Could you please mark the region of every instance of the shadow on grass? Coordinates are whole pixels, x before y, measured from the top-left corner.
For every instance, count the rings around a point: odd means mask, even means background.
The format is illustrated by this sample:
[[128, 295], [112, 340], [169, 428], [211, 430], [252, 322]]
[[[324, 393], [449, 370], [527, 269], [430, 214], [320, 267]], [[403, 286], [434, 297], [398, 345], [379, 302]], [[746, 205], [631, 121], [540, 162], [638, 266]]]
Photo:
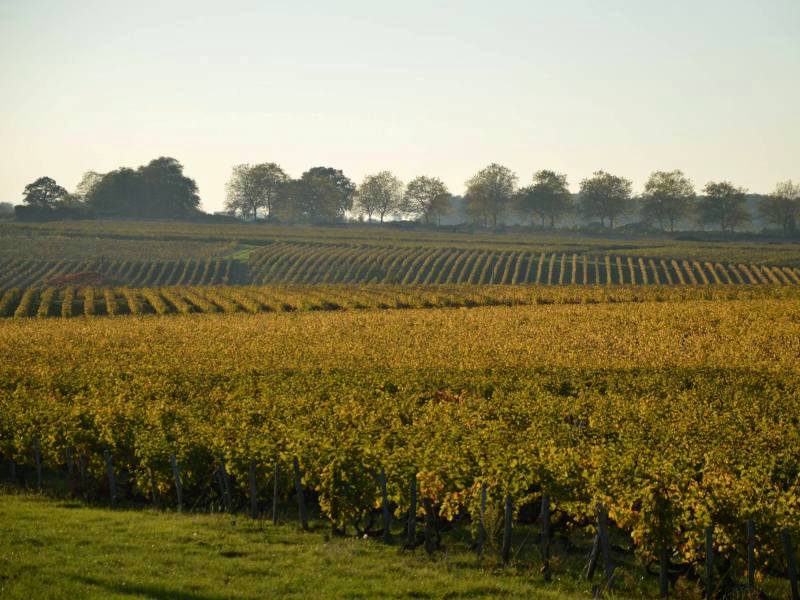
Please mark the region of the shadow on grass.
[[70, 578], [82, 584], [118, 594], [137, 596], [142, 596], [159, 600], [172, 600], [179, 598], [182, 600], [223, 600], [230, 597], [224, 596], [191, 592], [181, 589], [169, 589], [165, 587], [156, 585], [148, 585], [129, 583], [124, 584], [106, 581], [94, 578], [82, 576], [74, 576]]

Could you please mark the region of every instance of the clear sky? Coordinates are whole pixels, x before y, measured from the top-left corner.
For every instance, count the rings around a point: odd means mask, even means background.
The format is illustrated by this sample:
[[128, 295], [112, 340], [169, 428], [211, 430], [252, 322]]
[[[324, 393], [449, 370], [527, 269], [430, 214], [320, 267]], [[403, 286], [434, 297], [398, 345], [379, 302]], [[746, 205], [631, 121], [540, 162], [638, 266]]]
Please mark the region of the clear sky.
[[358, 182], [366, 174], [389, 168], [406, 181], [419, 174], [439, 175], [457, 194], [466, 179], [491, 161], [507, 165], [526, 183], [536, 169], [549, 168], [567, 173], [572, 188], [598, 168], [629, 177], [638, 190], [652, 170], [682, 168], [699, 187], [710, 180], [728, 179], [753, 191], [769, 192], [780, 179], [800, 180], [800, 0], [717, 0], [327, 1], [236, 1], [0, 0], [0, 201], [19, 202], [24, 185], [45, 174], [72, 190], [86, 170], [106, 171], [122, 166], [137, 166], [163, 154], [178, 158], [198, 183], [205, 210], [221, 209], [225, 184], [234, 163], [275, 161], [295, 177], [313, 165], [336, 166]]

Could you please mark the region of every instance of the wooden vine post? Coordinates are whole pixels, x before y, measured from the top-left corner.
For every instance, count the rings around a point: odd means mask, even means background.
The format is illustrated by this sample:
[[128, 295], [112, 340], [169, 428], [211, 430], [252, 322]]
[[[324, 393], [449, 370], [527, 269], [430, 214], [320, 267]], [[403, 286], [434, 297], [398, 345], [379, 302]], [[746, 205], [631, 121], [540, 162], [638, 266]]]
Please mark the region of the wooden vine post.
[[751, 592], [755, 590], [755, 526], [752, 518], [747, 520], [747, 560], [748, 582], [748, 588]]
[[34, 441], [34, 453], [36, 472], [36, 479], [37, 491], [42, 491], [42, 471], [41, 456], [40, 443], [37, 437]]
[[504, 514], [504, 529], [501, 554], [503, 563], [507, 565], [510, 561], [512, 536], [513, 503], [513, 501], [511, 494], [507, 493], [505, 497]]
[[785, 527], [782, 532], [782, 541], [787, 562], [787, 572], [790, 583], [791, 593], [792, 600], [800, 600], [800, 589], [798, 585], [798, 570], [797, 561], [792, 542], [790, 531]]
[[550, 567], [550, 516], [551, 512], [550, 503], [550, 496], [543, 492], [541, 504], [542, 503], [540, 515], [540, 547], [542, 559], [542, 573], [545, 581], [549, 582], [552, 578]]
[[413, 548], [416, 542], [416, 524], [417, 502], [417, 477], [415, 472], [411, 477], [410, 486], [410, 500], [408, 516], [406, 546], [409, 548]]
[[217, 472], [219, 484], [226, 512], [232, 513], [232, 500], [230, 490], [230, 484], [224, 457], [220, 457], [220, 465]]
[[116, 504], [116, 481], [113, 464], [112, 456], [109, 450], [105, 448], [104, 453], [104, 457], [109, 487], [110, 499], [111, 508], [114, 508]]
[[279, 489], [278, 484], [279, 470], [278, 459], [276, 458], [275, 460], [273, 476], [273, 490], [272, 513], [272, 521], [273, 525], [277, 525], [278, 520], [277, 515], [278, 493]]
[[257, 469], [255, 460], [251, 460], [249, 464], [248, 478], [250, 502], [250, 517], [257, 520], [259, 514], [257, 484]]
[[612, 559], [608, 523], [608, 508], [602, 503], [598, 503], [597, 507], [598, 519], [598, 536], [599, 548], [603, 558], [605, 582], [606, 589], [610, 589], [612, 580], [614, 567]]
[[299, 519], [300, 519], [302, 530], [309, 530], [308, 524], [304, 491], [302, 485], [302, 475], [298, 459], [295, 455], [293, 459], [294, 481], [296, 494], [297, 498]]
[[486, 538], [485, 515], [487, 500], [487, 488], [485, 483], [481, 483], [481, 487], [479, 516], [479, 524], [477, 545], [476, 549], [478, 560], [480, 561], [483, 555], [483, 551]]
[[714, 582], [713, 565], [714, 561], [713, 538], [713, 526], [709, 526], [705, 528], [705, 560], [706, 598], [709, 600], [713, 598], [714, 588]]
[[385, 472], [383, 468], [381, 468], [380, 475], [380, 483], [382, 499], [382, 518], [383, 530], [382, 539], [384, 543], [389, 543], [391, 538], [391, 517], [387, 489], [387, 482]]
[[180, 469], [174, 452], [170, 454], [170, 460], [177, 498], [177, 508], [179, 512], [182, 512], [183, 504], [182, 485]]
[[425, 514], [425, 525], [424, 530], [425, 546], [426, 552], [430, 555], [432, 555], [436, 549], [437, 545], [435, 538], [435, 518], [433, 504], [432, 500], [427, 497], [423, 499], [423, 506]]

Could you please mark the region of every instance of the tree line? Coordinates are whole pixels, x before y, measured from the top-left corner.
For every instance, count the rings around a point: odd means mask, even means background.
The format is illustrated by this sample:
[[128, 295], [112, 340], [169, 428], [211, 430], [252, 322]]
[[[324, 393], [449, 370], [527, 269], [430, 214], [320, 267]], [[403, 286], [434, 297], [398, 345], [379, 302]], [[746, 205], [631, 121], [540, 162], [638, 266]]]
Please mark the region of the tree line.
[[[571, 193], [566, 175], [552, 170], [537, 170], [529, 183], [520, 186], [517, 174], [503, 165], [492, 163], [466, 181], [464, 197], [455, 197], [440, 178], [422, 174], [406, 184], [388, 170], [368, 175], [357, 185], [339, 169], [323, 166], [310, 168], [297, 179], [290, 177], [276, 162], [235, 165], [226, 187], [225, 213], [249, 220], [282, 223], [329, 224], [346, 221], [354, 215], [361, 220], [408, 219], [435, 226], [460, 206], [468, 220], [481, 227], [496, 228], [510, 215], [541, 228], [555, 228], [567, 219], [577, 217], [585, 223], [613, 230], [624, 218], [671, 233], [686, 222], [731, 233], [753, 220], [747, 204], [747, 190], [728, 181], [709, 182], [698, 192], [690, 179], [681, 170], [652, 172], [640, 194], [634, 194], [631, 180], [600, 170], [580, 182], [578, 194]], [[134, 170], [124, 167], [105, 174], [88, 171], [72, 194], [46, 176], [25, 187], [23, 202], [38, 215], [54, 211], [87, 211], [100, 216], [180, 218], [202, 215], [196, 182], [183, 174], [183, 167], [175, 158], [161, 157]], [[800, 184], [787, 181], [778, 183], [772, 194], [759, 198], [756, 210], [765, 223], [781, 228], [784, 235], [796, 234], [800, 211]]]

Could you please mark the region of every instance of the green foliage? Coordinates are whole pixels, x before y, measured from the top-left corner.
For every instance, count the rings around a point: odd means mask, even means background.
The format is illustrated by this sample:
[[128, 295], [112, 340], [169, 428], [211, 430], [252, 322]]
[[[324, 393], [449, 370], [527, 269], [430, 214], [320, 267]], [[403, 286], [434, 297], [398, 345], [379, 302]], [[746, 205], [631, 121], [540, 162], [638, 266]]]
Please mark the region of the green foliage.
[[473, 221], [496, 229], [499, 219], [509, 208], [517, 186], [517, 175], [506, 167], [495, 163], [493, 163], [480, 171], [465, 183], [467, 188], [465, 195], [466, 211]]
[[719, 183], [709, 182], [704, 188], [704, 196], [698, 199], [697, 206], [697, 217], [699, 222], [704, 225], [711, 224], [719, 226], [723, 232], [732, 231], [738, 226], [748, 222], [750, 218], [746, 208], [746, 189], [738, 188], [729, 182], [724, 181]]
[[572, 197], [568, 187], [566, 175], [542, 169], [534, 174], [533, 184], [518, 191], [515, 200], [515, 210], [520, 216], [531, 219], [535, 216], [540, 218], [544, 228], [546, 220], [553, 229], [557, 220], [572, 210]]
[[26, 205], [42, 209], [48, 209], [55, 208], [60, 200], [66, 197], [68, 194], [67, 190], [59, 185], [51, 177], [41, 177], [26, 186], [23, 195], [23, 201]]
[[693, 183], [679, 170], [669, 172], [659, 171], [652, 173], [646, 184], [641, 199], [640, 215], [645, 222], [656, 222], [662, 230], [674, 231], [675, 225], [691, 213], [695, 196]]
[[175, 158], [160, 157], [135, 170], [124, 167], [106, 174], [90, 188], [86, 195], [86, 204], [99, 215], [157, 218], [190, 216], [198, 212], [200, 203], [195, 181], [183, 175], [183, 167]]
[[580, 185], [580, 197], [579, 212], [585, 220], [600, 219], [601, 226], [604, 227], [607, 219], [609, 228], [613, 229], [615, 220], [631, 212], [633, 206], [632, 195], [632, 182], [622, 177], [613, 175], [603, 171], [596, 171], [591, 178], [584, 179]]

